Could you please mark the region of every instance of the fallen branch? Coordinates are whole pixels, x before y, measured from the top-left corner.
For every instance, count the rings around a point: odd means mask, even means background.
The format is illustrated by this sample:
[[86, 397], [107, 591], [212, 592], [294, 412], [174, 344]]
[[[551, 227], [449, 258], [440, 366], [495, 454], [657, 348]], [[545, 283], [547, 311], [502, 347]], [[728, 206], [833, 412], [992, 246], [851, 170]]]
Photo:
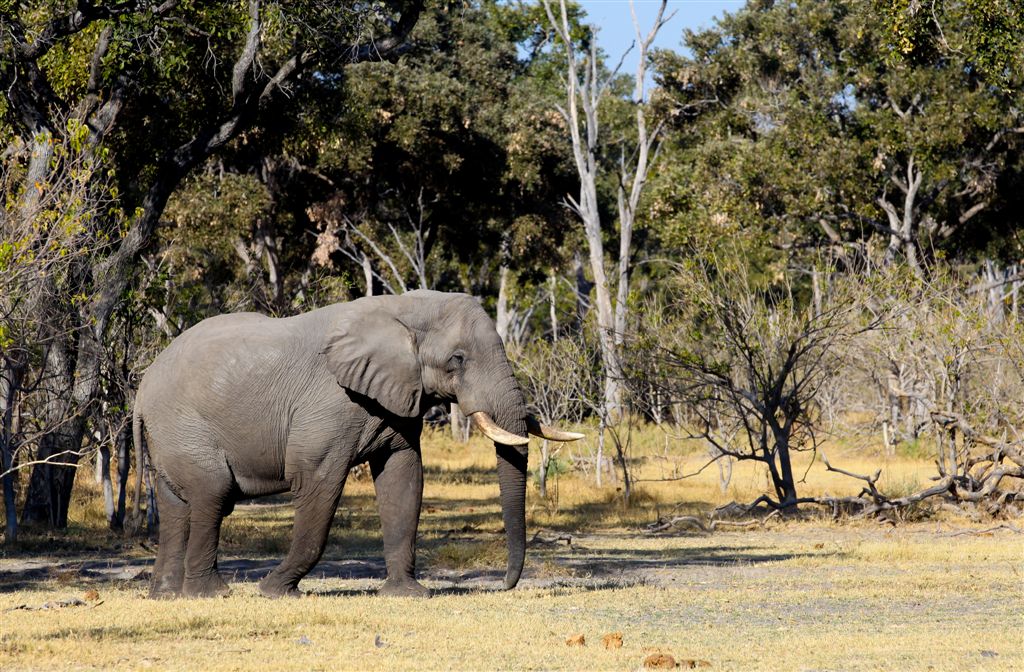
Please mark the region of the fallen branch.
[[529, 546], [540, 545], [546, 545], [551, 546], [563, 542], [570, 547], [572, 546], [572, 536], [567, 534], [556, 534], [553, 536], [546, 538], [541, 536], [544, 531], [537, 531], [528, 543]]
[[[763, 527], [772, 518], [781, 513], [783, 509], [777, 509], [760, 518], [742, 521], [723, 520], [717, 517], [718, 512], [726, 507], [720, 507], [706, 515], [706, 520], [699, 516], [674, 516], [670, 518], [660, 517], [653, 523], [647, 526], [646, 532], [652, 534], [687, 525], [696, 527], [706, 534], [712, 533], [720, 527], [731, 527], [744, 529], [756, 526]], [[733, 502], [730, 506], [744, 507], [740, 505]]]
[[971, 535], [981, 535], [991, 533], [1003, 529], [1008, 530], [1016, 534], [1024, 534], [1024, 530], [1021, 529], [1009, 524], [1003, 524], [982, 530], [964, 530], [952, 533], [945, 534], [940, 536], [947, 537], [953, 537]]

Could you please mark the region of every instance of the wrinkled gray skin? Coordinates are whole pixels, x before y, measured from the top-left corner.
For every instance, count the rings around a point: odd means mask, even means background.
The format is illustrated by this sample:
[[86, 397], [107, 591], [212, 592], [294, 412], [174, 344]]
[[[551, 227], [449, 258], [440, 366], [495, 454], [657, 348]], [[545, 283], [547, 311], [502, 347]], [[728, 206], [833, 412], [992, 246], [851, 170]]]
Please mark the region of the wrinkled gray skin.
[[[287, 558], [258, 585], [266, 596], [297, 594], [297, 584], [320, 559], [349, 469], [365, 460], [370, 462], [381, 519], [387, 575], [381, 594], [425, 596], [429, 593], [415, 578], [415, 544], [423, 487], [420, 441], [423, 413], [434, 404], [454, 400], [468, 414], [484, 410], [503, 429], [523, 437], [527, 434], [525, 401], [491, 319], [472, 296], [419, 290], [399, 296], [367, 297], [279, 320], [252, 313], [223, 315], [205, 320], [177, 337], [149, 368], [142, 381], [135, 406], [136, 444], [144, 431], [152, 465], [157, 475], [160, 535], [150, 594], [154, 597], [218, 595], [229, 590], [217, 570], [217, 548], [221, 521], [240, 500], [291, 490], [295, 508], [293, 536]], [[524, 563], [526, 448], [496, 444], [500, 496], [509, 552], [505, 586], [511, 589], [518, 582]]]

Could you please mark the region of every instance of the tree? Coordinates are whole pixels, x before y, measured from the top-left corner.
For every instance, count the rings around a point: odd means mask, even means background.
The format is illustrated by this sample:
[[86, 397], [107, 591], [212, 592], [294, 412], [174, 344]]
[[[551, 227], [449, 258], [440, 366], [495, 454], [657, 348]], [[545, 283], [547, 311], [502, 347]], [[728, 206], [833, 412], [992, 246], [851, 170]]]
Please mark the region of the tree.
[[742, 261], [721, 261], [716, 264], [692, 263], [681, 273], [679, 291], [673, 302], [673, 322], [647, 335], [631, 346], [644, 366], [656, 361], [662, 370], [659, 383], [668, 399], [686, 406], [693, 415], [688, 438], [705, 440], [712, 448], [711, 463], [722, 459], [749, 460], [764, 463], [773, 487], [774, 495], [763, 495], [749, 506], [764, 503], [775, 509], [787, 509], [809, 500], [798, 497], [791, 452], [818, 449], [820, 431], [817, 401], [820, 389], [842, 369], [842, 346], [857, 330], [855, 307], [837, 298], [820, 311], [799, 305], [788, 282], [768, 285], [753, 282]]
[[[594, 36], [590, 34], [584, 44], [579, 46], [570, 25], [566, 0], [560, 0], [557, 15], [546, 0], [544, 4], [550, 26], [557, 37], [564, 61], [565, 104], [558, 109], [568, 127], [579, 183], [579, 197], [566, 196], [566, 201], [582, 223], [589, 252], [590, 268], [593, 276], [604, 377], [602, 412], [605, 422], [616, 422], [623, 413], [621, 350], [629, 316], [630, 274], [633, 249], [632, 237], [640, 199], [650, 166], [652, 152], [659, 140], [661, 123], [648, 127], [645, 92], [648, 52], [657, 34], [669, 17], [664, 16], [666, 2], [662, 0], [652, 29], [644, 36], [630, 4], [638, 46], [638, 64], [633, 83], [632, 107], [635, 111], [635, 139], [621, 140], [614, 151], [601, 133], [599, 109], [610, 94], [615, 74], [603, 71]], [[604, 248], [607, 231], [602, 219], [597, 185], [607, 170], [601, 153], [617, 153], [615, 166], [618, 237], [618, 254], [613, 269], [614, 286], [608, 276]]]
[[[866, 264], [903, 262], [920, 274], [940, 256], [969, 261], [985, 255], [1014, 260], [1020, 251], [1007, 224], [1021, 205], [1008, 185], [1020, 183], [1022, 126], [1019, 98], [1020, 67], [1007, 69], [1003, 87], [990, 85], [965, 53], [923, 48], [907, 56], [891, 56], [892, 35], [878, 23], [874, 3], [864, 0], [833, 0], [829, 2], [757, 3], [722, 19], [714, 29], [685, 35], [693, 59], [661, 51], [656, 58], [669, 114], [682, 122], [673, 127], [670, 168], [654, 188], [652, 210], [667, 218], [669, 239], [688, 244], [724, 236], [743, 236], [761, 259], [777, 256], [765, 247], [785, 250], [793, 258], [815, 257], [823, 249], [843, 268], [855, 270]], [[1020, 30], [1004, 24], [993, 40], [1015, 39]]]
[[1020, 30], [1024, 22], [1024, 7], [1011, 0], [939, 0], [928, 3], [913, 2], [909, 0], [874, 0], [873, 7], [882, 18], [888, 33], [887, 52], [891, 59], [929, 60], [940, 54], [963, 62], [978, 76], [993, 85], [1016, 90], [1021, 84], [1019, 75], [1024, 55], [1024, 33]]
[[[40, 439], [42, 434], [28, 422], [22, 421], [20, 407], [28, 396], [43, 403], [54, 403], [59, 392], [44, 365], [51, 358], [52, 350], [38, 345], [56, 337], [67, 337], [60, 330], [69, 328], [59, 309], [80, 299], [76, 294], [78, 269], [102, 244], [98, 226], [113, 203], [108, 182], [93, 175], [102, 168], [97, 156], [86, 150], [83, 142], [89, 130], [73, 119], [60, 127], [65, 141], [48, 146], [49, 162], [36, 170], [34, 183], [27, 184], [26, 168], [31, 165], [31, 145], [17, 140], [8, 147], [8, 160], [0, 169], [0, 190], [9, 196], [0, 213], [0, 392], [0, 451], [6, 522], [6, 539], [12, 543], [17, 537], [17, 515], [15, 509], [15, 479], [19, 462], [32, 462], [24, 454], [24, 448]], [[66, 456], [56, 456], [56, 461], [65, 461]]]
[[[590, 378], [582, 372], [590, 368], [589, 354], [585, 344], [573, 338], [563, 338], [552, 341], [537, 340], [522, 348], [511, 351], [510, 357], [521, 384], [529, 399], [537, 417], [544, 425], [553, 425], [558, 422], [579, 423], [588, 410], [583, 400], [592, 393], [585, 388]], [[561, 446], [552, 451], [548, 439], [542, 439], [537, 471], [537, 480], [540, 496], [544, 499], [548, 498], [547, 477], [550, 465]], [[569, 371], [576, 372], [572, 375], [565, 375]]]
[[[105, 5], [80, 2], [70, 11], [63, 4], [43, 1], [1, 7], [0, 80], [9, 96], [3, 111], [7, 127], [32, 149], [25, 172], [23, 193], [52, 188], [41, 180], [48, 172], [61, 132], [59, 119], [72, 119], [87, 131], [82, 144], [96, 156], [107, 150], [101, 175], [114, 170], [123, 217], [108, 216], [99, 228], [108, 245], [82, 261], [74, 273], [76, 302], [51, 307], [60, 312], [59, 328], [41, 340], [48, 357], [44, 366], [56, 392], [43, 409], [47, 432], [40, 442], [22, 522], [66, 526], [67, 508], [90, 408], [99, 388], [103, 346], [114, 309], [122, 299], [144, 250], [150, 243], [169, 198], [186, 175], [245, 131], [267, 121], [261, 116], [281, 92], [324, 75], [310, 72], [316, 62], [338, 65], [386, 56], [399, 50], [423, 8], [420, 1], [381, 6], [378, 14], [353, 12], [316, 3], [268, 4], [250, 0], [244, 9], [212, 3], [147, 2], [143, 0]], [[32, 311], [46, 313], [53, 292], [47, 292]], [[383, 24], [382, 39], [364, 37]], [[139, 52], [135, 44], [151, 44], [159, 48]], [[46, 464], [59, 456], [63, 464]]]

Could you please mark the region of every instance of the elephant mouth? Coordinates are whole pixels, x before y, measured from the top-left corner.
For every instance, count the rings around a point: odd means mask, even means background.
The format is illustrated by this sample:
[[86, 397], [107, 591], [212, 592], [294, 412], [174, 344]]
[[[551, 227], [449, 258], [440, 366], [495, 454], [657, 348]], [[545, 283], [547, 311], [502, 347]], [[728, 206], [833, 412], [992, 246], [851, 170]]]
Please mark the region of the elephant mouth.
[[[529, 437], [520, 436], [502, 429], [486, 412], [478, 411], [470, 415], [482, 433], [496, 443], [515, 446], [528, 444]], [[527, 426], [529, 434], [545, 439], [563, 442], [574, 441], [583, 438], [583, 434], [561, 430], [541, 424], [534, 416], [530, 415], [527, 418]]]

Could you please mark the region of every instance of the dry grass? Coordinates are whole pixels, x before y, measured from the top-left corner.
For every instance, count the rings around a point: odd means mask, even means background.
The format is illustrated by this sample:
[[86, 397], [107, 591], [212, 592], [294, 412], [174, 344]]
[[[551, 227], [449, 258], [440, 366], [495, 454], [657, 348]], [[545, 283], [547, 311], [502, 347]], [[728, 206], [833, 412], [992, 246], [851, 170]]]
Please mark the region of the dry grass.
[[[873, 523], [834, 523], [823, 518], [800, 521], [771, 521], [765, 528], [703, 535], [648, 536], [637, 531], [661, 510], [700, 511], [731, 500], [747, 501], [763, 490], [763, 475], [738, 464], [727, 492], [720, 492], [715, 468], [691, 480], [641, 484], [631, 509], [623, 509], [614, 483], [596, 490], [590, 476], [562, 475], [545, 502], [530, 488], [530, 528], [569, 531], [573, 541], [531, 546], [524, 584], [513, 592], [496, 592], [504, 557], [492, 448], [476, 441], [468, 447], [451, 445], [443, 436], [429, 436], [423, 445], [427, 472], [420, 557], [421, 573], [437, 595], [428, 601], [383, 599], [371, 594], [382, 576], [380, 540], [371, 483], [350, 482], [322, 565], [303, 584], [307, 597], [270, 603], [256, 594], [253, 580], [238, 580], [227, 600], [146, 601], [144, 577], [125, 581], [100, 572], [102, 564], [125, 565], [125, 558], [151, 558], [153, 551], [104, 532], [86, 488], [73, 510], [73, 534], [57, 544], [58, 536], [29, 538], [27, 548], [0, 560], [0, 611], [99, 591], [99, 601], [57, 610], [13, 610], [0, 612], [0, 669], [485, 669], [638, 669], [649, 652], [662, 651], [677, 658], [710, 661], [713, 669], [974, 670], [1024, 670], [1024, 541], [1008, 529], [980, 533], [996, 523], [971, 524], [944, 514], [890, 530]], [[240, 507], [225, 523], [222, 567], [267, 567], [287, 548], [291, 511], [284, 500]], [[633, 444], [637, 473], [646, 479], [699, 466], [699, 452], [663, 455], [661, 435], [648, 431]], [[922, 459], [900, 458], [886, 462], [884, 475], [894, 487], [926, 481], [931, 467]], [[857, 483], [825, 472], [818, 463], [811, 467], [801, 494], [857, 492]], [[878, 461], [835, 450], [830, 459], [854, 471], [873, 471]], [[604, 650], [600, 637], [615, 631], [624, 633], [622, 649]], [[585, 647], [567, 647], [564, 640], [575, 634], [586, 635]], [[126, 578], [144, 567], [138, 559], [128, 561]]]

